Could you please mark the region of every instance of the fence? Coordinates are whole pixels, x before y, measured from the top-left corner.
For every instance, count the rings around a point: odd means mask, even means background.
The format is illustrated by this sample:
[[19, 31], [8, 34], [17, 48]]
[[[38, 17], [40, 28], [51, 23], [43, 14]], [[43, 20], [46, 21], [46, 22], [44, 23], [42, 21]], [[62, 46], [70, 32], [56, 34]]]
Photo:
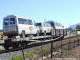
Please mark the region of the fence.
[[0, 59], [3, 60], [46, 60], [55, 59], [56, 60], [56, 58], [64, 58], [62, 59], [67, 58], [80, 58], [80, 55], [78, 55], [76, 56], [74, 52], [71, 51], [75, 49], [74, 48], [78, 47], [80, 44], [80, 40], [79, 36], [75, 38], [69, 38], [64, 40], [60, 40], [60, 39], [56, 42], [54, 41], [50, 43], [44, 45], [38, 46], [32, 48], [19, 50], [20, 51], [11, 52], [0, 54]]
[[75, 55], [75, 53], [71, 50], [75, 50], [73, 49], [77, 47], [80, 45], [80, 40], [79, 36], [72, 37], [68, 38], [65, 38], [63, 39], [64, 36], [62, 36], [55, 39], [53, 39], [46, 41], [42, 41], [44, 42], [37, 43], [38, 46], [34, 47], [33, 46], [33, 45], [37, 45], [35, 44], [30, 45], [33, 47], [31, 48], [25, 49], [24, 50], [22, 46], [21, 50], [12, 52], [11, 51], [7, 53], [0, 54], [0, 59], [3, 60], [46, 60], [55, 59], [56, 60], [56, 58], [63, 58], [63, 59], [64, 60], [64, 58], [76, 58], [80, 58], [80, 55]]

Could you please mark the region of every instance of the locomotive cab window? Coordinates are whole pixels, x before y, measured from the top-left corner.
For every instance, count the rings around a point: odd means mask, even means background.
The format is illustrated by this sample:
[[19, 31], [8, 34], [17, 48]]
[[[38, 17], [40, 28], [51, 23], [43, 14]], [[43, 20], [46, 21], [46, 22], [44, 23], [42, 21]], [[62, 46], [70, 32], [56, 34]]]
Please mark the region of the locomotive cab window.
[[4, 25], [8, 25], [9, 23], [9, 19], [4, 19]]
[[4, 22], [4, 25], [8, 25], [8, 22]]
[[31, 25], [32, 25], [32, 21], [31, 20], [27, 20], [28, 24]]
[[20, 24], [25, 24], [32, 25], [32, 21], [28, 19], [18, 18], [19, 25]]
[[15, 18], [10, 18], [10, 24], [15, 24]]
[[52, 26], [48, 23], [46, 23], [45, 22], [44, 27], [50, 27]]

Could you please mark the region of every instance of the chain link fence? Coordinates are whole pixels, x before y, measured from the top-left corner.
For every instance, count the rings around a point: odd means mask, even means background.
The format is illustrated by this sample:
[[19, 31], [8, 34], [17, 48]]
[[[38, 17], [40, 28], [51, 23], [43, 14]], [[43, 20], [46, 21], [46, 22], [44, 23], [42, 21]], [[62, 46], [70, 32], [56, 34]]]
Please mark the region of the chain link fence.
[[[44, 45], [33, 47], [34, 48], [25, 49], [18, 51], [6, 53], [0, 54], [0, 60], [51, 60], [51, 57], [52, 59], [56, 60], [61, 59], [65, 60], [63, 59], [73, 59], [71, 60], [75, 59], [73, 60], [78, 59], [79, 60], [80, 56], [80, 54], [76, 55], [74, 51], [76, 47], [77, 48], [80, 44], [80, 39], [78, 36], [77, 38], [73, 38], [64, 40], [56, 41], [58, 42], [53, 42], [53, 44], [51, 48], [51, 43], [46, 44]], [[51, 56], [51, 52], [52, 54], [52, 58]], [[52, 48], [52, 52], [51, 51]]]

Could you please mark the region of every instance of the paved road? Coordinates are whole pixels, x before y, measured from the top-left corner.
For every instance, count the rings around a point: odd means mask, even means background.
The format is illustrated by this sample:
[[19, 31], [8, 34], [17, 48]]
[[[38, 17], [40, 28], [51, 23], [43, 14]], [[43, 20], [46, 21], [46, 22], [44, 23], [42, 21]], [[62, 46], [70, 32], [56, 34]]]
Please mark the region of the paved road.
[[[0, 54], [0, 60], [11, 60], [11, 57], [18, 55], [22, 55], [22, 51], [21, 50], [19, 51], [12, 52]], [[25, 49], [24, 52], [31, 50], [33, 49], [31, 48], [27, 49]]]
[[22, 53], [19, 51], [15, 52], [13, 52], [0, 54], [0, 60], [10, 60], [13, 55], [17, 55], [18, 53], [18, 55]]

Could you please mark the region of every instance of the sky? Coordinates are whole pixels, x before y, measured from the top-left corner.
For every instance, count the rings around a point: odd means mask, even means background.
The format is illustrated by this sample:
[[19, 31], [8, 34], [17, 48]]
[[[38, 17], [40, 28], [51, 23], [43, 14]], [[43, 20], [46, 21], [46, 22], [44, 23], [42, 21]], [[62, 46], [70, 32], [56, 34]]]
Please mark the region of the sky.
[[37, 22], [45, 21], [52, 20], [56, 22], [58, 22], [62, 24], [66, 27], [70, 25], [77, 24], [75, 23], [80, 23], [80, 0], [0, 0], [0, 29], [2, 29], [3, 24], [2, 26], [3, 18], [8, 15], [13, 15], [11, 14], [18, 16], [26, 16], [30, 17]]

